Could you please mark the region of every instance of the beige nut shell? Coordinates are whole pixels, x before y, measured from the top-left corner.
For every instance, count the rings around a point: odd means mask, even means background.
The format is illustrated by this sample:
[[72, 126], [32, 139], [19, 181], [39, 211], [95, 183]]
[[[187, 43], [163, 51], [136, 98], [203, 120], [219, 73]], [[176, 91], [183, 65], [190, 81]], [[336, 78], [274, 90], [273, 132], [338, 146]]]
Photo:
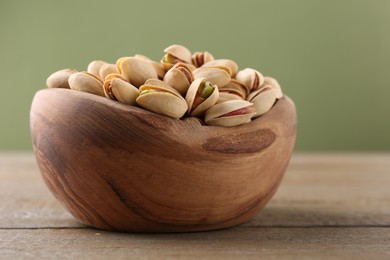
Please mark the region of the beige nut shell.
[[202, 65], [202, 67], [206, 68], [210, 67], [219, 68], [227, 70], [231, 77], [234, 77], [236, 74], [238, 70], [238, 64], [233, 61], [229, 59], [216, 59], [211, 61], [210, 61]]
[[77, 72], [77, 70], [70, 68], [66, 69], [65, 69], [57, 71], [53, 73], [47, 78], [46, 83], [47, 87], [50, 88], [70, 88], [68, 81], [69, 77], [73, 74]]
[[136, 98], [137, 98], [139, 94], [139, 90], [134, 86], [127, 82], [124, 77], [120, 74], [115, 73], [117, 74], [111, 74], [107, 75], [104, 84], [104, 92], [105, 96], [111, 99], [116, 100], [122, 103], [130, 105], [135, 105], [136, 103]]
[[238, 81], [247, 87], [250, 91], [254, 91], [260, 88], [264, 83], [264, 76], [258, 71], [254, 69], [250, 68], [246, 68], [242, 70], [237, 72], [236, 76], [236, 80]]
[[248, 100], [253, 103], [256, 110], [256, 115], [253, 117], [256, 118], [264, 114], [270, 110], [274, 104], [277, 98], [276, 99], [277, 92], [272, 86], [268, 85], [266, 85], [266, 86], [254, 92], [249, 96], [248, 95]]
[[[148, 110], [156, 113], [174, 118], [180, 118], [184, 115], [188, 108], [187, 103], [180, 93], [174, 89], [166, 85], [164, 82], [155, 80], [149, 81], [144, 85], [139, 88], [140, 93], [145, 90], [153, 90], [153, 92], [148, 93], [140, 95], [136, 100], [137, 104], [144, 108]], [[158, 84], [150, 84], [154, 82]]]
[[69, 85], [71, 89], [77, 90], [97, 95], [102, 96], [104, 96], [103, 83], [101, 80], [94, 75], [87, 72], [78, 72], [71, 75], [68, 80]]
[[229, 127], [244, 124], [250, 122], [255, 113], [231, 116], [223, 116], [223, 115], [231, 112], [236, 110], [251, 106], [253, 106], [253, 104], [247, 101], [243, 100], [231, 100], [221, 103], [217, 104], [206, 111], [205, 116], [205, 121], [206, 125], [221, 126]]
[[180, 62], [181, 63], [177, 63], [165, 74], [164, 78], [164, 82], [165, 82], [170, 86], [174, 88], [179, 91], [180, 94], [184, 96], [187, 92], [188, 89], [190, 85], [194, 80], [194, 76], [190, 68], [185, 64]]
[[205, 68], [201, 67], [196, 69], [193, 72], [195, 79], [204, 78], [205, 78], [206, 81], [210, 81], [213, 85], [217, 85], [218, 87], [222, 87], [226, 85], [230, 82], [231, 78], [228, 72], [225, 70], [218, 68]]
[[198, 93], [198, 90], [201, 84], [206, 81], [205, 78], [200, 78], [193, 81], [188, 90], [187, 94], [185, 98], [187, 102], [188, 106], [188, 114], [192, 116], [202, 116], [205, 111], [216, 103], [219, 97], [219, 93], [218, 88], [215, 84], [214, 86], [214, 90], [212, 94], [201, 103], [194, 109], [192, 108], [195, 100]]
[[135, 57], [123, 57], [118, 59], [117, 63], [118, 70], [128, 81], [128, 82], [137, 87], [139, 87], [146, 82], [147, 79], [154, 78], [158, 78], [156, 71], [153, 66], [150, 62], [144, 59]]

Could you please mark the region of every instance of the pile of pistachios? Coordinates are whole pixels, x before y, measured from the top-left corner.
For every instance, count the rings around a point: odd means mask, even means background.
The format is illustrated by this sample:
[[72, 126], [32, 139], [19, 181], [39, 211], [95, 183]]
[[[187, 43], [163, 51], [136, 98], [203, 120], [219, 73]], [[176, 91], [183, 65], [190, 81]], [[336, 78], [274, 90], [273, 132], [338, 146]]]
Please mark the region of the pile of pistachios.
[[196, 117], [207, 125], [224, 126], [235, 126], [247, 123], [269, 111], [277, 100], [284, 96], [278, 83], [273, 77], [265, 77], [257, 70], [250, 68], [238, 70], [238, 65], [230, 59], [215, 59], [208, 51], [191, 53], [186, 47], [175, 44], [164, 49], [165, 54], [159, 62], [154, 61], [143, 55], [136, 55], [129, 57], [121, 57], [113, 64], [98, 60], [90, 62], [86, 71], [79, 72], [74, 69], [66, 69], [58, 71], [49, 76], [46, 83], [49, 88], [66, 88], [86, 92], [104, 97], [129, 105], [138, 106], [150, 111], [166, 116], [179, 119], [181, 118]]

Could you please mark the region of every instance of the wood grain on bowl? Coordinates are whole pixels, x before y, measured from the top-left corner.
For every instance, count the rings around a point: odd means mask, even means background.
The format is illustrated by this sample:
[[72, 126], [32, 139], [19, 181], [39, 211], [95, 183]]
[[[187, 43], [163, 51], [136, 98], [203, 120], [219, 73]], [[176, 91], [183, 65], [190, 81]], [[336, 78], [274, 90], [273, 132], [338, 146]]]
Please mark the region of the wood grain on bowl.
[[235, 128], [204, 126], [196, 120], [178, 120], [155, 114], [137, 107], [129, 106], [90, 94], [64, 89], [45, 89], [35, 95], [31, 109], [30, 122], [33, 145], [38, 164], [45, 182], [57, 199], [82, 223], [101, 229], [134, 232], [175, 232], [198, 231], [224, 228], [246, 222], [255, 216], [265, 205], [277, 189], [288, 164], [295, 141], [296, 129], [296, 113], [294, 103], [287, 97], [280, 99], [269, 112], [250, 123]]

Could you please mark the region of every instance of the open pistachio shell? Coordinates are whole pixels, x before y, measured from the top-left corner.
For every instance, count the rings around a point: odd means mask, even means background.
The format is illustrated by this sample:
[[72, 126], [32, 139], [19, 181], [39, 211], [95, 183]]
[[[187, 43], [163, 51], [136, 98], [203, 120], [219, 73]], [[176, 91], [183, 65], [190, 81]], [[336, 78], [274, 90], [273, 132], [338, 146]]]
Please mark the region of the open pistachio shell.
[[201, 66], [206, 68], [211, 67], [218, 68], [227, 69], [227, 70], [231, 77], [234, 77], [236, 74], [238, 70], [238, 65], [233, 61], [229, 59], [218, 59], [207, 62]]
[[214, 60], [214, 58], [212, 54], [206, 51], [202, 52], [195, 52], [192, 56], [192, 63], [196, 68], [200, 67], [204, 64], [206, 63]]
[[222, 69], [218, 68], [207, 68], [202, 67], [195, 69], [193, 72], [195, 79], [204, 78], [205, 78], [206, 81], [210, 81], [213, 85], [217, 85], [218, 87], [222, 87], [229, 83], [231, 79], [229, 73]]
[[143, 55], [137, 54], [133, 56], [135, 57], [143, 59], [148, 61], [152, 64], [155, 69], [159, 79], [163, 79], [166, 72], [166, 70], [162, 64], [151, 59]]
[[271, 85], [267, 85], [256, 91], [251, 93], [249, 97], [248, 95], [248, 100], [253, 103], [256, 110], [256, 115], [253, 117], [256, 118], [267, 112], [271, 109], [275, 102], [277, 98], [276, 99], [277, 92]]
[[104, 92], [105, 96], [111, 99], [116, 100], [120, 102], [125, 104], [134, 105], [139, 94], [139, 90], [134, 86], [127, 82], [124, 77], [120, 74], [109, 74], [108, 76], [107, 74], [104, 84]]
[[170, 87], [165, 86], [164, 83], [157, 85], [150, 84], [151, 82], [149, 80], [147, 84], [143, 85], [139, 88], [140, 94], [136, 101], [138, 105], [150, 111], [163, 115], [175, 118], [180, 118], [184, 115], [188, 108], [187, 104], [183, 97], [174, 89]]
[[217, 101], [217, 105], [218, 103], [222, 103], [229, 100], [243, 100], [240, 96], [234, 93], [223, 91], [220, 88], [219, 93], [219, 97]]
[[236, 80], [232, 79], [228, 84], [224, 86], [219, 88], [220, 92], [228, 92], [233, 93], [241, 97], [241, 99], [246, 99], [248, 91], [248, 90], [245, 86]]
[[164, 78], [164, 82], [165, 82], [170, 86], [174, 88], [179, 91], [180, 94], [184, 96], [186, 93], [191, 83], [193, 82], [194, 78], [192, 71], [190, 70], [186, 64], [180, 62], [176, 64], [165, 74]]
[[180, 93], [175, 89], [170, 86], [165, 82], [161, 80], [157, 79], [148, 79], [145, 83], [144, 85], [154, 86], [157, 87], [161, 87], [165, 89], [167, 89], [176, 94], [180, 95]]
[[[216, 103], [218, 99], [219, 95], [218, 87], [210, 82], [205, 80], [205, 78], [200, 78], [193, 81], [190, 86], [188, 90], [185, 98], [187, 102], [188, 106], [188, 114], [192, 116], [202, 116], [205, 111]], [[208, 89], [202, 89], [205, 85]]]
[[94, 75], [87, 72], [76, 72], [69, 77], [68, 82], [71, 89], [77, 90], [94, 94], [101, 96], [104, 96], [103, 86], [103, 82], [98, 78]]
[[254, 91], [260, 88], [264, 83], [264, 76], [258, 71], [254, 69], [248, 68], [247, 68], [237, 72], [236, 79], [238, 81], [244, 85], [252, 91]]
[[181, 45], [175, 44], [164, 49], [165, 54], [161, 60], [161, 62], [166, 70], [168, 70], [175, 64], [179, 62], [182, 62], [190, 64], [191, 62], [191, 52], [185, 47]]
[[271, 85], [275, 91], [276, 93], [276, 98], [279, 99], [283, 97], [283, 95], [282, 90], [280, 85], [276, 79], [272, 77], [267, 76], [265, 77], [264, 78], [264, 85]]
[[118, 58], [116, 62], [117, 70], [119, 74], [122, 74], [121, 67], [122, 64], [125, 59], [130, 58], [130, 56], [126, 56]]
[[[100, 70], [103, 65], [107, 63], [106, 62], [101, 60], [94, 60], [89, 63], [87, 68], [87, 72], [94, 75], [95, 76], [99, 78], [100, 76]], [[104, 80], [104, 79], [105, 78], [101, 79]]]
[[193, 71], [197, 68], [192, 64], [187, 64], [186, 62], [186, 66], [192, 71]]
[[126, 80], [121, 74], [117, 73], [113, 73], [106, 76], [104, 81], [103, 84], [104, 95], [108, 98], [115, 100], [117, 100], [112, 92], [111, 83], [114, 78], [118, 78], [124, 81], [126, 81]]
[[53, 73], [47, 78], [46, 83], [47, 87], [50, 88], [70, 88], [68, 81], [69, 77], [73, 74], [77, 72], [77, 70], [70, 68], [61, 70], [58, 71]]
[[252, 103], [244, 100], [231, 100], [221, 103], [217, 104], [206, 111], [205, 116], [205, 121], [206, 125], [223, 126], [228, 127], [235, 126], [251, 122], [251, 119], [256, 113]]
[[99, 77], [103, 82], [108, 74], [118, 73], [116, 64], [111, 64], [107, 63], [103, 65], [102, 65], [99, 71]]
[[133, 86], [139, 87], [144, 84], [147, 79], [154, 78], [158, 78], [156, 71], [153, 66], [149, 61], [140, 58], [132, 57], [125, 57], [118, 59], [117, 64], [118, 70]]

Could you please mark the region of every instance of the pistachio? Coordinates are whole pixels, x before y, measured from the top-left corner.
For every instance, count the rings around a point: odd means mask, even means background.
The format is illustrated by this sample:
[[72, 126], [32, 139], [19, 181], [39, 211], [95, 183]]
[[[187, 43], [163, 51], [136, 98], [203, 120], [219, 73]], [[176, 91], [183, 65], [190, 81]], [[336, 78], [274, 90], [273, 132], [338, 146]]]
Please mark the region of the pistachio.
[[238, 65], [233, 61], [229, 59], [217, 59], [208, 62], [202, 65], [202, 67], [207, 68], [220, 68], [225, 70], [229, 73], [231, 77], [234, 77], [236, 74], [238, 70]]
[[150, 111], [163, 115], [175, 118], [180, 118], [184, 115], [188, 108], [187, 103], [178, 91], [168, 86], [164, 82], [153, 79], [155, 80], [150, 80], [139, 88], [140, 94], [136, 101], [138, 105]]
[[69, 85], [71, 89], [77, 90], [101, 96], [104, 96], [103, 85], [103, 83], [99, 78], [92, 74], [87, 72], [76, 72], [71, 75], [68, 80]]
[[219, 95], [218, 87], [205, 79], [206, 78], [200, 78], [193, 81], [190, 86], [188, 90], [185, 98], [187, 102], [188, 106], [188, 114], [192, 116], [202, 116], [205, 111], [216, 103], [218, 99]]
[[134, 57], [143, 59], [149, 61], [153, 66], [156, 71], [157, 74], [159, 79], [163, 79], [166, 72], [166, 70], [162, 64], [151, 59], [143, 55], [137, 54]]
[[233, 93], [241, 97], [241, 99], [246, 99], [247, 94], [249, 94], [247, 87], [246, 87], [235, 79], [232, 79], [229, 83], [224, 86], [219, 88], [220, 92], [228, 92]]
[[111, 99], [116, 100], [120, 102], [125, 104], [134, 105], [139, 94], [139, 90], [134, 86], [127, 82], [124, 77], [120, 74], [115, 73], [117, 74], [110, 74], [106, 76], [104, 84], [104, 92], [105, 96]]
[[161, 62], [166, 70], [168, 70], [175, 64], [179, 62], [182, 62], [190, 64], [191, 62], [191, 52], [185, 47], [181, 45], [174, 44], [164, 49], [165, 54], [162, 59]]
[[[95, 76], [99, 78], [100, 76], [100, 70], [103, 65], [107, 63], [106, 62], [101, 60], [94, 60], [89, 63], [87, 68], [87, 72], [94, 75]], [[104, 80], [103, 78], [102, 80]]]
[[236, 76], [237, 81], [238, 81], [244, 85], [249, 89], [252, 91], [254, 91], [260, 88], [264, 83], [264, 77], [261, 73], [256, 70], [250, 68], [246, 68], [246, 69], [239, 71]]
[[165, 74], [164, 78], [164, 82], [165, 82], [172, 87], [179, 91], [180, 94], [184, 96], [186, 93], [191, 83], [193, 82], [194, 78], [192, 71], [189, 69], [187, 65], [181, 62], [178, 63], [177, 63]]
[[257, 70], [248, 67], [238, 72], [238, 65], [230, 59], [215, 59], [208, 51], [191, 53], [187, 48], [181, 45], [174, 44], [164, 50], [165, 54], [159, 62], [154, 61], [146, 56], [137, 54], [133, 57], [120, 57], [114, 65], [98, 59], [90, 62], [86, 72], [78, 72], [72, 68], [58, 71], [49, 76], [46, 83], [49, 88], [68, 88], [95, 94], [129, 105], [137, 105], [150, 111], [173, 118], [182, 118], [190, 124], [202, 124], [204, 118], [207, 125], [226, 126], [234, 126], [247, 123], [269, 111], [278, 99], [284, 97], [281, 88], [277, 80], [271, 77], [265, 77]]
[[158, 79], [155, 79], [151, 78], [153, 79], [148, 79], [145, 83], [144, 85], [158, 86], [164, 88], [172, 90], [173, 92], [177, 92], [177, 90], [176, 90], [163, 81]]
[[214, 58], [212, 54], [206, 51], [202, 52], [195, 52], [192, 56], [192, 63], [196, 68], [200, 67], [204, 64], [206, 63], [214, 60]]
[[252, 117], [257, 113], [252, 103], [244, 100], [229, 100], [231, 101], [226, 101], [222, 103], [217, 104], [206, 111], [205, 116], [205, 121], [206, 125], [221, 126], [229, 127], [244, 124], [250, 122]]
[[202, 67], [195, 69], [193, 72], [195, 79], [204, 78], [206, 79], [204, 80], [210, 81], [213, 85], [217, 85], [218, 87], [222, 87], [229, 83], [231, 79], [229, 73], [222, 69], [218, 68], [207, 68]]
[[264, 114], [270, 110], [274, 104], [276, 100], [277, 91], [270, 85], [265, 85], [265, 86], [258, 90], [251, 93], [248, 97], [248, 101], [252, 102], [253, 103], [256, 110], [256, 115], [253, 117], [256, 118]]
[[107, 63], [102, 65], [99, 71], [99, 78], [103, 81], [104, 81], [107, 75], [114, 73], [118, 73], [117, 69], [116, 64], [111, 64]]
[[273, 87], [276, 93], [276, 98], [279, 99], [283, 97], [283, 95], [280, 84], [278, 82], [275, 78], [267, 76], [265, 77], [264, 78], [264, 85], [269, 85]]
[[219, 97], [217, 101], [217, 105], [218, 103], [222, 103], [229, 100], [243, 100], [240, 96], [235, 93], [223, 91], [220, 88]]
[[191, 70], [191, 72], [195, 70], [197, 68], [192, 64], [187, 64], [186, 62], [186, 66]]
[[117, 60], [117, 65], [119, 73], [123, 75], [127, 80], [129, 82], [133, 85], [137, 87], [137, 88], [144, 84], [147, 79], [154, 78], [158, 78], [156, 71], [151, 63], [144, 59], [133, 57], [123, 57]]
[[77, 70], [70, 68], [61, 70], [58, 71], [53, 73], [47, 78], [46, 83], [47, 87], [50, 88], [70, 88], [69, 85], [68, 80], [71, 75], [77, 72]]

